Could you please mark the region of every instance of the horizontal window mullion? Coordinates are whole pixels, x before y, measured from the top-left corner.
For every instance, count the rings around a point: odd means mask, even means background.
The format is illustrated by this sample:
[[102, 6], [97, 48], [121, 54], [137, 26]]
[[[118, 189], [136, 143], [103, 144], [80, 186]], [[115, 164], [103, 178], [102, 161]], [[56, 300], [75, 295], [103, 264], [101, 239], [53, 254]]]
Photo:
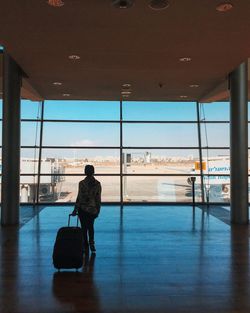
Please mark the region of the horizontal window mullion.
[[[95, 173], [95, 176], [149, 176], [149, 177], [153, 176], [158, 177], [156, 176], [161, 176], [180, 177], [187, 177], [194, 176], [198, 177], [202, 175], [200, 174], [157, 174], [151, 173], [135, 174], [137, 173], [130, 174], [126, 173], [128, 174], [122, 173], [124, 174], [117, 173], [111, 174], [113, 173]], [[62, 173], [41, 173], [40, 176], [85, 176], [85, 174], [83, 173], [66, 173], [68, 174]], [[23, 175], [27, 176], [31, 176], [33, 175], [26, 174], [28, 175], [24, 174]], [[220, 175], [215, 175], [218, 176]], [[221, 175], [224, 176], [226, 175]], [[206, 176], [208, 176], [207, 174]]]
[[[64, 177], [69, 176], [84, 176], [86, 175], [82, 172], [83, 173], [78, 172], [80, 173], [65, 173], [67, 174], [63, 173], [40, 173], [40, 176], [60, 176]], [[110, 173], [106, 174], [108, 173], [98, 174], [100, 173], [95, 173], [94, 176], [120, 176], [120, 174], [118, 173]]]
[[38, 176], [38, 172], [34, 173], [20, 173], [20, 176], [32, 176], [33, 177]]
[[229, 145], [228, 147], [223, 147], [219, 146], [221, 147], [208, 146], [210, 147], [206, 146], [201, 146], [201, 149], [207, 150], [206, 149], [210, 150], [214, 149], [212, 150], [229, 150], [230, 149]]
[[21, 119], [21, 122], [40, 122], [43, 120], [39, 119]]
[[207, 124], [205, 123], [210, 124], [228, 124], [231, 122], [229, 121], [220, 121], [206, 120], [200, 120], [201, 125], [202, 124]]
[[193, 121], [178, 121], [180, 120], [174, 121], [176, 120], [171, 121], [167, 121], [151, 120], [122, 120], [122, 123], [127, 124], [145, 124], [143, 123], [150, 124], [197, 124], [197, 120]]
[[71, 150], [80, 149], [120, 149], [120, 146], [43, 146], [40, 148], [45, 149], [73, 149]]
[[48, 119], [44, 119], [43, 122], [50, 123], [120, 123], [120, 120], [66, 120]]
[[170, 174], [172, 173], [168, 174], [151, 173], [137, 173], [139, 174], [133, 173], [134, 174], [130, 173], [124, 173], [120, 176], [146, 176], [153, 177], [151, 176], [156, 177], [161, 176], [165, 177], [163, 176], [170, 177], [188, 177], [192, 176], [199, 177], [202, 175], [200, 174]]
[[189, 147], [191, 146], [187, 147], [179, 147], [181, 146], [177, 147], [164, 146], [160, 147], [162, 146], [149, 146], [151, 147], [147, 146], [145, 147], [140, 146], [142, 147], [134, 146], [124, 146], [121, 148], [126, 149], [153, 149], [157, 150], [161, 149], [170, 150], [176, 149], [174, 150], [183, 150], [181, 149], [185, 150], [189, 149], [190, 150], [195, 150], [200, 148], [197, 146]]
[[203, 176], [209, 177], [207, 176], [212, 177], [226, 177], [224, 176], [229, 177], [230, 177], [230, 174], [220, 174], [222, 173], [218, 174], [209, 174], [203, 173]]

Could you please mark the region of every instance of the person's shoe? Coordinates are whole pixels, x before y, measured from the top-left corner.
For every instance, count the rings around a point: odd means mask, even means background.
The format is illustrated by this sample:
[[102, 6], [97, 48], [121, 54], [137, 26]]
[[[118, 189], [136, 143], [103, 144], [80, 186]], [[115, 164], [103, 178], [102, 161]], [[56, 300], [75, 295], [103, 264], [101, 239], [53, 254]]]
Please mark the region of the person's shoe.
[[96, 252], [95, 244], [93, 243], [91, 243], [89, 244], [91, 252], [94, 253]]

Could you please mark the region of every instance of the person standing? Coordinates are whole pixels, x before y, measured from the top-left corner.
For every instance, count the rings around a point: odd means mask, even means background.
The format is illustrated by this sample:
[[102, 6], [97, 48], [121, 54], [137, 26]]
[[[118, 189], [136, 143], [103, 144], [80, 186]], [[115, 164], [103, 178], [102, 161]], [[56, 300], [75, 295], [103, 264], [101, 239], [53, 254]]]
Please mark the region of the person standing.
[[85, 252], [89, 252], [88, 251], [90, 247], [91, 252], [95, 253], [96, 251], [94, 237], [94, 221], [98, 216], [100, 212], [101, 204], [101, 193], [102, 189], [99, 181], [95, 179], [94, 175], [95, 169], [94, 171], [94, 166], [90, 165], [86, 165], [85, 170], [86, 178], [79, 182], [78, 196], [77, 197], [75, 207], [72, 213], [72, 215], [78, 214], [83, 232], [84, 240]]

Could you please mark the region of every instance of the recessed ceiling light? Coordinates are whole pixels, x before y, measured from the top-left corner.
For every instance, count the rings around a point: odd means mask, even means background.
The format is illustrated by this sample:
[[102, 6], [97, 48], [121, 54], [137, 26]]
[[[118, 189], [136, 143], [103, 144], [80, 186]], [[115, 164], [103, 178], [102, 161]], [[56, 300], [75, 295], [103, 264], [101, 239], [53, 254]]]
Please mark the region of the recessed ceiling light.
[[189, 57], [182, 57], [178, 59], [180, 60], [178, 61], [183, 62], [190, 62], [192, 59]]
[[70, 94], [69, 93], [65, 93], [61, 95], [64, 97], [70, 97]]
[[80, 58], [80, 56], [78, 55], [69, 55], [69, 57], [67, 57], [71, 60], [79, 60]]
[[163, 10], [169, 7], [169, 1], [165, 0], [151, 0], [148, 5], [151, 9], [156, 10]]
[[191, 88], [198, 88], [200, 86], [197, 84], [192, 84], [188, 86]]
[[112, 3], [112, 5], [116, 8], [121, 9], [125, 9], [129, 8], [133, 5], [134, 1], [132, 0], [113, 0]]
[[131, 84], [129, 83], [124, 83], [122, 86], [123, 89], [130, 89], [131, 88]]
[[48, 0], [48, 4], [51, 6], [56, 7], [62, 7], [64, 4], [65, 3], [61, 0]]
[[233, 5], [231, 3], [227, 2], [223, 3], [222, 3], [217, 6], [216, 9], [218, 12], [226, 12], [232, 9], [233, 7]]
[[185, 95], [181, 95], [180, 98], [187, 98], [187, 96]]
[[53, 85], [57, 86], [61, 86], [63, 84], [60, 82], [53, 82]]
[[131, 93], [131, 91], [122, 91], [121, 94], [124, 95], [130, 95]]

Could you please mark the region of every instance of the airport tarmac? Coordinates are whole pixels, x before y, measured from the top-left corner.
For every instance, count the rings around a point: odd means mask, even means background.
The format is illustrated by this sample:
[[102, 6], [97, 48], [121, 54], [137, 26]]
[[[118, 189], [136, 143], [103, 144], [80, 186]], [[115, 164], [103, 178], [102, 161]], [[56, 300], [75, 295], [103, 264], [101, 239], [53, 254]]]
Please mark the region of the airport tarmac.
[[[162, 166], [145, 166], [132, 166], [127, 169], [127, 173], [140, 174], [187, 174], [187, 176], [129, 176], [123, 177], [123, 192], [124, 201], [129, 202], [135, 201], [144, 202], [149, 202], [153, 201], [160, 202], [191, 202], [192, 200], [191, 186], [188, 184], [187, 179], [190, 174], [190, 166], [172, 167], [164, 167], [164, 171]], [[120, 176], [98, 176], [101, 174], [119, 174], [119, 166], [110, 167], [94, 166], [97, 174], [96, 177], [102, 184], [102, 201], [109, 202], [120, 201]], [[57, 185], [58, 198], [57, 202], [74, 202], [77, 196], [79, 181], [85, 177], [79, 176], [65, 176], [65, 180]], [[66, 174], [78, 174], [83, 172], [83, 167], [69, 167], [64, 169]], [[196, 201], [200, 201], [200, 193], [196, 193]]]

